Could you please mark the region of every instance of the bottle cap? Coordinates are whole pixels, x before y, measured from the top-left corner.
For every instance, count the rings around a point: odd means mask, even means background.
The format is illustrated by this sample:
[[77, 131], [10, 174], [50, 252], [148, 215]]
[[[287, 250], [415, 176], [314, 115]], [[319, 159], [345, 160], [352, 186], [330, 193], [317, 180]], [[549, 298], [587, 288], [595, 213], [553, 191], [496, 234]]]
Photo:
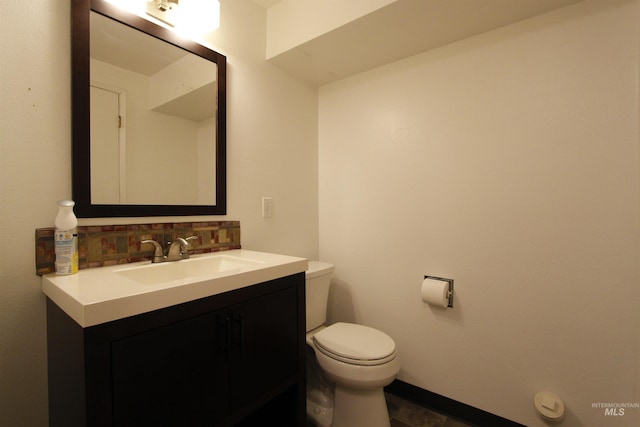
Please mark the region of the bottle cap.
[[63, 207], [73, 207], [75, 204], [75, 202], [71, 200], [61, 200], [57, 202], [58, 206]]

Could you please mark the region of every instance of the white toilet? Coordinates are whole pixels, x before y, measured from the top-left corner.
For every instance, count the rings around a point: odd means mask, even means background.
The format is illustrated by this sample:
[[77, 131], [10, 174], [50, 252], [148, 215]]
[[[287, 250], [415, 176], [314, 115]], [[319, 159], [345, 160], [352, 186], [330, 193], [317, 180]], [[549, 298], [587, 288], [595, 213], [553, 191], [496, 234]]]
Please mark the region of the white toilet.
[[[327, 387], [309, 392], [307, 410], [310, 418], [320, 426], [347, 427], [390, 427], [390, 423], [384, 393], [382, 388], [392, 382], [400, 369], [394, 341], [385, 333], [369, 327], [348, 323], [336, 323], [325, 327], [329, 287], [334, 265], [317, 261], [310, 261], [306, 275], [306, 304], [307, 342], [315, 354], [322, 375], [335, 384], [332, 408], [323, 408], [314, 397], [310, 402], [310, 394], [327, 394]], [[327, 412], [331, 418], [331, 409], [333, 413], [333, 423], [329, 424], [326, 419]], [[328, 402], [333, 396], [325, 396]]]

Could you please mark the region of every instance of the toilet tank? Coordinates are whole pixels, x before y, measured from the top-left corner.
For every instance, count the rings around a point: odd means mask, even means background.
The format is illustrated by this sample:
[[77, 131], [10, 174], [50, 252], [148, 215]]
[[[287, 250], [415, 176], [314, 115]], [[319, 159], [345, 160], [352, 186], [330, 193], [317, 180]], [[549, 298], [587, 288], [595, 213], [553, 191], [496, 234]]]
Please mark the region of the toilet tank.
[[326, 320], [328, 296], [331, 279], [334, 268], [333, 264], [317, 261], [309, 261], [306, 273], [306, 286], [305, 290], [306, 296], [306, 331], [308, 332], [325, 323]]

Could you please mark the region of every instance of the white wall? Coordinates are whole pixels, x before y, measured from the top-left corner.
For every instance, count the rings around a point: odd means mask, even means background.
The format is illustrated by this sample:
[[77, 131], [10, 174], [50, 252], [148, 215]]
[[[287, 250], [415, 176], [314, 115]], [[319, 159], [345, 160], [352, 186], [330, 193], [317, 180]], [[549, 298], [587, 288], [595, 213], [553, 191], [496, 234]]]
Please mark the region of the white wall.
[[[266, 11], [257, 7], [249, 0], [222, 0], [221, 5], [221, 28], [214, 33], [213, 46], [227, 57], [227, 112], [228, 192], [228, 218], [241, 220], [242, 243], [244, 248], [315, 258], [318, 252], [318, 214], [317, 89], [294, 81], [280, 70], [265, 61]], [[273, 197], [273, 218], [261, 219], [261, 196]]]
[[[57, 200], [71, 197], [70, 4], [65, 0], [1, 0], [0, 5], [0, 188], [0, 231], [4, 249], [0, 258], [0, 426], [47, 426], [46, 334], [45, 301], [34, 265], [34, 228], [53, 226]], [[264, 61], [265, 12], [247, 0], [222, 0], [222, 27], [209, 37], [211, 44], [228, 57], [228, 215], [224, 217], [197, 217], [203, 220], [229, 219], [241, 221], [243, 248], [317, 258], [318, 247], [317, 200], [317, 90], [294, 81]], [[98, 223], [126, 223], [186, 221], [194, 217], [138, 218], [81, 220], [81, 224]], [[274, 217], [268, 220], [260, 218], [261, 195], [274, 197]]]
[[[640, 402], [638, 386], [639, 256], [638, 31], [639, 1], [586, 0], [581, 3], [319, 88], [320, 258], [336, 265], [330, 315], [333, 320], [355, 321], [379, 328], [394, 337], [401, 357], [401, 380], [529, 426], [544, 426], [533, 410], [533, 394], [549, 389], [565, 400], [565, 426], [640, 426], [640, 409], [628, 409], [623, 417], [604, 417], [604, 409], [592, 409], [592, 403]], [[444, 311], [426, 305], [420, 299], [420, 284], [424, 274], [455, 278], [455, 308]]]
[[[606, 418], [593, 402], [638, 402], [639, 207], [638, 102], [638, 1], [592, 0], [320, 88], [319, 127], [316, 90], [295, 82], [264, 61], [264, 12], [246, 0], [222, 0], [222, 27], [210, 37], [211, 44], [228, 56], [228, 163], [229, 215], [203, 218], [241, 220], [243, 247], [317, 258], [319, 210], [321, 258], [337, 264], [331, 318], [359, 321], [385, 330], [396, 339], [402, 358], [401, 380], [531, 426], [543, 425], [532, 411], [531, 396], [544, 388], [558, 393], [568, 406], [566, 426], [634, 425], [640, 423], [640, 409], [628, 410], [624, 417]], [[45, 300], [34, 267], [34, 228], [53, 225], [56, 200], [71, 197], [71, 174], [69, 2], [62, 0], [2, 0], [0, 6], [0, 229], [5, 249], [0, 260], [0, 425], [47, 426]], [[443, 313], [426, 306], [419, 300], [419, 284], [424, 273], [456, 279], [456, 308]], [[260, 196], [274, 197], [274, 218], [260, 219]], [[122, 219], [118, 222], [190, 220], [186, 218]], [[85, 224], [117, 222], [98, 219], [81, 221]], [[320, 166], [315, 139], [320, 138]]]
[[337, 1], [313, 0], [298, 1], [294, 0], [281, 0], [268, 9], [268, 34], [266, 52], [266, 57], [271, 58], [342, 26], [389, 4], [398, 0]]

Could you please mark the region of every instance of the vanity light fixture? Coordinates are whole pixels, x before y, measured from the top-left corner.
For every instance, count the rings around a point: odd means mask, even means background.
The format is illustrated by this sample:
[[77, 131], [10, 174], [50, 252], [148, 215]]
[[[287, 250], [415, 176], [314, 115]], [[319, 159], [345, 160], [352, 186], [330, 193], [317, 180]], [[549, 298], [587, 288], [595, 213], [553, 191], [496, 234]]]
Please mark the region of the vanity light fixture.
[[181, 16], [182, 22], [186, 28], [192, 28], [201, 33], [211, 32], [219, 28], [220, 24], [220, 4], [219, 0], [180, 0], [181, 8]]
[[177, 32], [190, 36], [197, 36], [216, 30], [220, 25], [220, 4], [219, 0], [106, 0], [121, 8], [147, 19], [151, 17], [169, 26]]
[[152, 0], [106, 0], [109, 2], [120, 8], [128, 11], [140, 16], [144, 14], [147, 2]]
[[182, 33], [189, 32], [193, 34], [200, 34], [213, 31], [219, 27], [220, 19], [220, 7], [219, 0], [152, 0], [147, 3], [146, 13], [175, 28], [178, 32]]
[[147, 2], [146, 9], [146, 13], [151, 16], [175, 28], [179, 12], [179, 0], [153, 0]]

